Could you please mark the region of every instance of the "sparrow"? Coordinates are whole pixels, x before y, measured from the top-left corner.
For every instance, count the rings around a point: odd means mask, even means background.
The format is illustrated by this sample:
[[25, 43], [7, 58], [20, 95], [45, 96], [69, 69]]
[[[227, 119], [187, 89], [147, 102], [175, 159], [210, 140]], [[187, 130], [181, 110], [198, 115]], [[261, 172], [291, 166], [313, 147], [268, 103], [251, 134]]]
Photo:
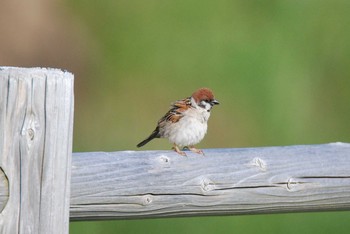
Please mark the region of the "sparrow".
[[200, 88], [189, 97], [175, 102], [171, 104], [170, 109], [159, 121], [154, 131], [144, 140], [137, 145], [138, 148], [143, 146], [155, 138], [167, 138], [173, 145], [173, 149], [179, 154], [186, 157], [186, 153], [179, 149], [185, 147], [193, 152], [204, 155], [203, 151], [194, 147], [194, 145], [200, 142], [204, 137], [207, 131], [207, 123], [210, 116], [210, 112], [213, 106], [220, 103], [215, 99], [212, 91], [207, 88]]

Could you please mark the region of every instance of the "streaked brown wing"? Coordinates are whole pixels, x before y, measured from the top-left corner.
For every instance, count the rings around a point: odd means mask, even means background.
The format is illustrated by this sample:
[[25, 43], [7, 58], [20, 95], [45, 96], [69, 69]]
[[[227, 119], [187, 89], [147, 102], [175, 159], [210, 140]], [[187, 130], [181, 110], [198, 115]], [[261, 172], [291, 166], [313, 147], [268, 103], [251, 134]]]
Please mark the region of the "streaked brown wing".
[[164, 117], [160, 119], [158, 123], [165, 121], [176, 123], [177, 122], [183, 117], [183, 113], [191, 107], [191, 102], [190, 98], [188, 98], [174, 102], [171, 106], [171, 109], [168, 111]]

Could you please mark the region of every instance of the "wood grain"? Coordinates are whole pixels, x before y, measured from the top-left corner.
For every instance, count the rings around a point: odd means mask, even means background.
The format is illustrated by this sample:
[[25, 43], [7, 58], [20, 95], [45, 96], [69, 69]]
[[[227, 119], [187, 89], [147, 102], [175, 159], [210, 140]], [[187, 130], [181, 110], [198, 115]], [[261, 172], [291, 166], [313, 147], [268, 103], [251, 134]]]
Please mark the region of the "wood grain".
[[342, 210], [350, 210], [350, 144], [342, 143], [330, 143], [332, 144], [252, 148], [222, 149], [207, 149], [204, 156], [189, 152], [187, 157], [180, 156], [172, 151], [134, 151], [73, 153], [71, 206], [70, 213], [71, 220], [123, 219], [215, 215], [250, 214], [292, 212]]
[[1, 67], [0, 72], [0, 167], [7, 176], [1, 177], [8, 183], [9, 197], [0, 217], [0, 233], [20, 233], [27, 234], [68, 233], [71, 156], [72, 144], [73, 114], [73, 74], [56, 69]]
[[[56, 69], [0, 67], [0, 233], [68, 233], [69, 215], [71, 220], [90, 220], [146, 218], [271, 213], [340, 210], [350, 210], [350, 143], [332, 143], [328, 144], [253, 148], [219, 149], [207, 149], [204, 156], [188, 152], [188, 157], [181, 156], [171, 151], [131, 151], [74, 153], [71, 165], [71, 158], [73, 119], [73, 74]], [[71, 169], [72, 180], [70, 185]]]

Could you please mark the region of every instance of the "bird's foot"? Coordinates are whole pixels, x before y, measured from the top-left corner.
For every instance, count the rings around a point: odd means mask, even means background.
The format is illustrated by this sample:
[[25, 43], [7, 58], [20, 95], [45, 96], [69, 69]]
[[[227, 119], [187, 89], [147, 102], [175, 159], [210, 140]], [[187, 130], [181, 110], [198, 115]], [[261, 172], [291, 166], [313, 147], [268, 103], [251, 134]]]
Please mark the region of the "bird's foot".
[[198, 154], [200, 154], [204, 155], [204, 152], [200, 149], [198, 149], [192, 146], [188, 146], [188, 148], [189, 150]]
[[175, 152], [176, 152], [182, 156], [187, 156], [185, 152], [180, 150], [178, 146], [175, 144], [174, 144], [173, 148]]

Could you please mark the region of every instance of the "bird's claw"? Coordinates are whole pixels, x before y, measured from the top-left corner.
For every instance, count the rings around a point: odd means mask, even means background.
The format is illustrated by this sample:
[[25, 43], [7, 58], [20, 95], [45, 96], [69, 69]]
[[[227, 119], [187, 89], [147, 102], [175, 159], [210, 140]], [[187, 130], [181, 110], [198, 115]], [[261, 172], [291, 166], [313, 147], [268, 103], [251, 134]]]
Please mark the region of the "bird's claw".
[[190, 151], [195, 152], [195, 153], [205, 155], [204, 152], [200, 149], [198, 149], [192, 146], [190, 146], [188, 147]]
[[182, 156], [186, 156], [187, 158], [187, 156], [185, 152], [180, 150], [178, 146], [174, 144], [173, 148], [175, 152], [176, 152]]

